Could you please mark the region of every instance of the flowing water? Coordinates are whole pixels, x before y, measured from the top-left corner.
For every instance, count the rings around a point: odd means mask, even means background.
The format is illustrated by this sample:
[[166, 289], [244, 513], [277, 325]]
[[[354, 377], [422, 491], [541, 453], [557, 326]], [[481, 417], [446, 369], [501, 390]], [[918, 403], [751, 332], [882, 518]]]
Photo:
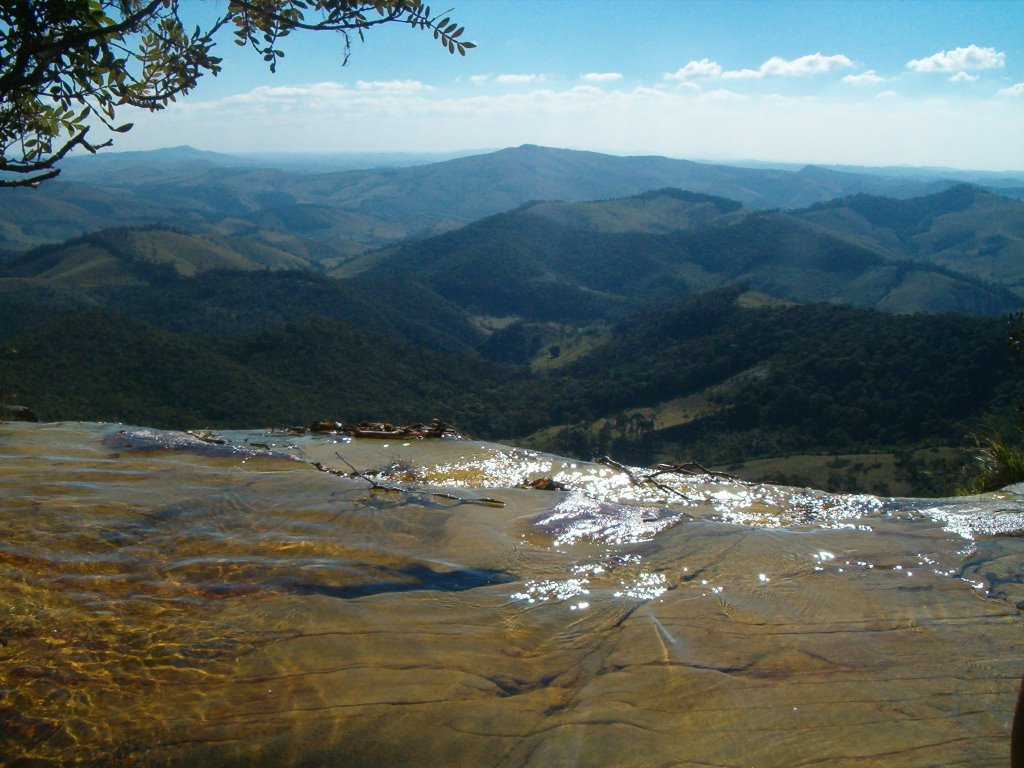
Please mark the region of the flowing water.
[[[897, 500], [752, 484], [712, 476], [577, 462], [501, 445], [454, 439], [386, 441], [254, 431], [222, 432], [223, 444], [187, 434], [96, 424], [0, 425], [0, 764], [10, 766], [759, 766], [1006, 766], [1016, 689], [1024, 669], [1024, 499], [1011, 493], [959, 500]], [[546, 477], [557, 490], [522, 487]]]

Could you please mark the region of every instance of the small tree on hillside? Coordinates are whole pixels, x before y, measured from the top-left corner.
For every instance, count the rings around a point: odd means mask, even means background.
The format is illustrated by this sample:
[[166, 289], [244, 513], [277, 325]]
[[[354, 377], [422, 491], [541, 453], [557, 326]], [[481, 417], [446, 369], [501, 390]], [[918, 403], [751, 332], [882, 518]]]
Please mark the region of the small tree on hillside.
[[78, 146], [90, 151], [112, 144], [111, 139], [95, 144], [88, 133], [97, 123], [116, 133], [131, 130], [131, 123], [118, 124], [116, 108], [127, 105], [157, 111], [192, 90], [202, 75], [219, 73], [222, 60], [213, 54], [215, 36], [225, 27], [233, 32], [235, 44], [250, 47], [264, 59], [272, 73], [283, 54], [283, 39], [296, 30], [337, 32], [343, 64], [348, 60], [353, 34], [361, 40], [366, 30], [385, 24], [403, 24], [417, 30], [429, 30], [449, 52], [463, 54], [475, 44], [462, 40], [463, 29], [444, 14], [434, 16], [421, 0], [214, 0], [223, 11], [206, 26], [194, 26], [183, 11], [191, 0], [0, 0], [0, 186], [34, 186], [59, 174], [58, 162]]

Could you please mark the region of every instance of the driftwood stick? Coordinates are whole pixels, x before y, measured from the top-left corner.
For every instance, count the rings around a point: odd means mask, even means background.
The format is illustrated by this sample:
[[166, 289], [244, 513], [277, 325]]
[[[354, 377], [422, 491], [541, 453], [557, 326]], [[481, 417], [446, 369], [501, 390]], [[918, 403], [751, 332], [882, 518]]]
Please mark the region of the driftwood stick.
[[651, 485], [664, 492], [677, 495], [685, 499], [689, 499], [687, 495], [675, 489], [658, 482], [654, 478], [657, 473], [639, 478], [627, 467], [607, 456], [595, 459], [595, 463], [603, 464], [619, 470], [625, 473], [633, 485], [640, 486], [646, 483]]
[[655, 466], [656, 471], [654, 475], [669, 473], [692, 475], [705, 475], [745, 484], [750, 484], [736, 476], [731, 474], [708, 469], [697, 462], [692, 460], [679, 464], [659, 464]]
[[634, 485], [641, 485], [642, 483], [630, 469], [624, 465], [614, 460], [608, 456], [604, 456], [599, 458], [595, 459], [595, 463], [609, 466], [626, 474], [627, 476]]
[[320, 462], [314, 462], [313, 466], [319, 470], [325, 472], [338, 476], [363, 479], [369, 483], [374, 491], [395, 492], [400, 492], [401, 489], [393, 486], [386, 486], [379, 483], [367, 474], [358, 470], [345, 458], [336, 452], [336, 457], [346, 464], [352, 470], [347, 473], [339, 470], [335, 470], [325, 466]]
[[437, 492], [429, 494], [433, 497], [456, 501], [462, 504], [481, 505], [501, 508], [505, 506], [505, 502], [495, 499], [487, 497], [476, 499], [468, 499], [447, 493]]

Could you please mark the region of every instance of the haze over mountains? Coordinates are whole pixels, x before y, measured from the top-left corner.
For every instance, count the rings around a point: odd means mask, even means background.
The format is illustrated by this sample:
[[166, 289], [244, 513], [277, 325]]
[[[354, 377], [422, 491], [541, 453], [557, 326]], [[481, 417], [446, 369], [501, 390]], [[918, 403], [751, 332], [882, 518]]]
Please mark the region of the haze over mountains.
[[[654, 157], [625, 157], [526, 146], [420, 165], [396, 156], [389, 167], [316, 173], [287, 166], [254, 168], [251, 160], [181, 149], [85, 159], [71, 166], [66, 177], [33, 190], [0, 190], [0, 343], [16, 351], [0, 362], [0, 383], [49, 418], [128, 419], [159, 426], [229, 425], [258, 420], [299, 423], [313, 418], [422, 420], [439, 414], [478, 434], [578, 453], [613, 447], [642, 460], [672, 459], [689, 445], [722, 462], [778, 452], [905, 446], [962, 439], [971, 420], [1010, 412], [1017, 383], [1004, 351], [1002, 315], [1024, 308], [1024, 183], [1013, 174], [947, 178], [940, 172], [899, 173], [725, 166]], [[793, 403], [813, 400], [819, 406], [801, 427]], [[978, 316], [913, 319], [915, 313], [953, 313]], [[877, 356], [878, 336], [899, 341]], [[796, 374], [802, 381], [799, 398], [786, 383]]]
[[529, 145], [423, 165], [340, 172], [297, 172], [252, 164], [252, 160], [183, 148], [150, 152], [103, 155], [79, 160], [63, 179], [30, 192], [0, 190], [0, 248], [14, 250], [59, 241], [105, 227], [169, 223], [192, 230], [237, 235], [263, 229], [281, 230], [327, 243], [338, 252], [350, 254], [410, 236], [441, 231], [536, 200], [582, 201], [623, 197], [668, 187], [724, 197], [754, 209], [792, 209], [858, 193], [904, 198], [930, 194], [967, 180], [1011, 197], [1024, 195], [1024, 177], [984, 174], [953, 177], [926, 172], [913, 176], [838, 171], [817, 167], [789, 170], [726, 166], [657, 157], [622, 157]]

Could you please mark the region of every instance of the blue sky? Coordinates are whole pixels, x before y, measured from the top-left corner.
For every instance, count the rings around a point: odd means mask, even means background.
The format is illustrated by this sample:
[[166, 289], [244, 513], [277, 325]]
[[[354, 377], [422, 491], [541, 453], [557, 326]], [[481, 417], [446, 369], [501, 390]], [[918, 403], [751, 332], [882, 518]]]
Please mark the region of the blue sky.
[[[623, 154], [657, 154], [701, 160], [929, 166], [1024, 171], [1024, 0], [933, 1], [721, 0], [453, 0], [452, 16], [478, 46], [464, 57], [448, 55], [428, 34], [398, 27], [374, 29], [354, 45], [349, 66], [341, 67], [337, 39], [326, 34], [294, 36], [285, 41], [286, 56], [273, 76], [254, 53], [237, 48], [226, 35], [217, 52], [225, 58], [224, 71], [162, 114], [123, 115], [137, 123], [134, 131], [118, 138], [118, 149], [144, 149], [185, 144], [216, 151], [362, 152], [487, 150], [528, 143]], [[213, 0], [185, 0], [195, 14], [209, 13]]]

